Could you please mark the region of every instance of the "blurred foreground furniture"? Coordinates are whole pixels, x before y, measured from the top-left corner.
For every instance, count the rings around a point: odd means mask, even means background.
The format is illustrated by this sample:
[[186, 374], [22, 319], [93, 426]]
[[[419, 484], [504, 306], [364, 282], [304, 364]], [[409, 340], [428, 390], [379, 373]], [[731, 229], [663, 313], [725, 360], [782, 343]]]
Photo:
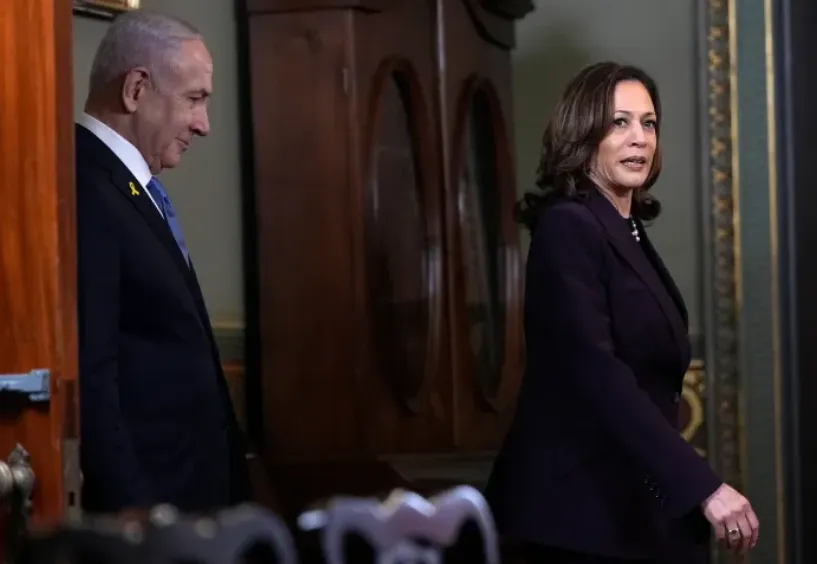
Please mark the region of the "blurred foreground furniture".
[[298, 519], [297, 546], [285, 524], [273, 513], [254, 505], [239, 506], [208, 516], [180, 516], [172, 506], [156, 506], [142, 518], [91, 517], [33, 534], [18, 564], [297, 564], [498, 564], [500, 560], [497, 537], [492, 516], [483, 496], [471, 486], [459, 486], [428, 499], [412, 492], [396, 490], [385, 499], [344, 497], [331, 498], [323, 507], [302, 513]]
[[298, 561], [292, 538], [286, 526], [271, 512], [253, 505], [244, 505], [226, 510], [212, 516], [180, 516], [172, 506], [162, 505], [154, 508], [145, 519], [121, 519], [108, 516], [93, 517], [77, 522], [65, 524], [57, 529], [33, 535], [23, 559], [22, 564], [293, 564]]
[[434, 564], [441, 563], [496, 564], [500, 562], [497, 536], [492, 515], [483, 496], [471, 486], [459, 486], [429, 499], [412, 492], [396, 490], [384, 500], [341, 497], [330, 500], [325, 508], [305, 512], [298, 518], [298, 527], [302, 535], [302, 562], [331, 564], [399, 564], [403, 563]]

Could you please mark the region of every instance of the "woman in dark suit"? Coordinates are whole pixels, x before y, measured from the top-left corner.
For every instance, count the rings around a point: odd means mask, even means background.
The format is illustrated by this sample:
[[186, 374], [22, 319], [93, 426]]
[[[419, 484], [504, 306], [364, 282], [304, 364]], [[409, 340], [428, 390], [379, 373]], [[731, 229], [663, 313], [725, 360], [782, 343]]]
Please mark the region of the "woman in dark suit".
[[674, 562], [693, 564], [706, 561], [711, 530], [732, 550], [747, 550], [757, 542], [758, 520], [747, 499], [716, 476], [705, 461], [682, 438], [677, 427], [681, 385], [690, 361], [686, 308], [678, 289], [648, 238], [642, 222], [657, 218], [661, 205], [649, 192], [661, 169], [659, 138], [661, 112], [657, 86], [642, 69], [604, 62], [584, 69], [568, 86], [545, 133], [538, 177], [539, 194], [527, 194], [517, 209], [518, 217], [532, 232], [526, 275], [525, 326], [527, 365], [515, 417], [493, 469], [486, 492], [501, 535], [515, 547], [516, 557], [523, 562]]

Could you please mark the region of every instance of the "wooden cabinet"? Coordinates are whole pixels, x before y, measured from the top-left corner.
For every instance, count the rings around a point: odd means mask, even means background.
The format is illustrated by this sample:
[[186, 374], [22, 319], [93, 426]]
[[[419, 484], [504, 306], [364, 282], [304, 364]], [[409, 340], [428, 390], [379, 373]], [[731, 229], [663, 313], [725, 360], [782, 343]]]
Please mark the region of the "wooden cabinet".
[[472, 0], [247, 0], [246, 13], [254, 167], [253, 181], [258, 307], [252, 311], [260, 333], [260, 395], [247, 400], [261, 402], [263, 450], [269, 464], [301, 477], [322, 467], [337, 478], [344, 463], [358, 486], [335, 484], [342, 491], [380, 487], [373, 468], [397, 455], [473, 453], [497, 448], [511, 413], [522, 370], [522, 279], [517, 227], [511, 218], [516, 189], [513, 175], [510, 55], [514, 21], [532, 9], [530, 1]]

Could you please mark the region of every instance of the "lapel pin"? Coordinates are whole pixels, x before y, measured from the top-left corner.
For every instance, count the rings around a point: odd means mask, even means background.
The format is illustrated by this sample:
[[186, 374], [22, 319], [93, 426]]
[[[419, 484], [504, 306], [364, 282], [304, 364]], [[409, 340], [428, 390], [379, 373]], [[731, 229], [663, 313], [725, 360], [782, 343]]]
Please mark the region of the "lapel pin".
[[130, 182], [129, 185], [131, 191], [131, 195], [134, 196], [138, 196], [140, 193], [133, 182]]

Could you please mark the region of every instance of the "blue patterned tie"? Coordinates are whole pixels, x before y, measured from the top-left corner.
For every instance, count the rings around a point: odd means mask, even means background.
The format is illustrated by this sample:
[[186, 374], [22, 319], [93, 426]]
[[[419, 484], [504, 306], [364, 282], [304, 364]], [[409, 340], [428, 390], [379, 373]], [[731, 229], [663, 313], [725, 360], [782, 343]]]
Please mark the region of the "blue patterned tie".
[[147, 188], [160, 208], [176, 242], [186, 261], [189, 265], [189, 254], [185, 246], [184, 240], [180, 223], [173, 210], [172, 204], [165, 190], [159, 181], [154, 176], [147, 185]]

